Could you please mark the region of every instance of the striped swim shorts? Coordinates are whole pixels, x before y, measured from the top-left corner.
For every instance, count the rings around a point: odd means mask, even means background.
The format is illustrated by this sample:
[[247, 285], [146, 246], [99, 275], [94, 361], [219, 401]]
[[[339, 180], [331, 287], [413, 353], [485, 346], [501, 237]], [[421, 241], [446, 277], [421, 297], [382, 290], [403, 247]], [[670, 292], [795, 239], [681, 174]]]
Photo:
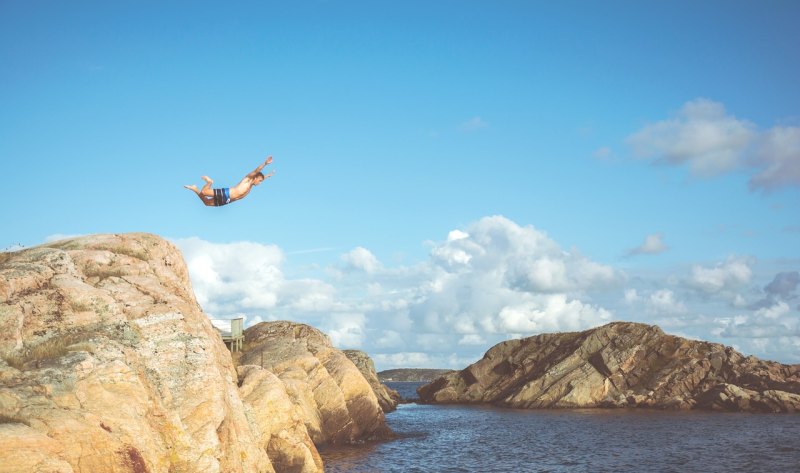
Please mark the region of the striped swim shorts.
[[221, 188], [219, 189], [213, 189], [214, 193], [214, 206], [222, 206], [230, 203], [230, 197], [229, 188]]

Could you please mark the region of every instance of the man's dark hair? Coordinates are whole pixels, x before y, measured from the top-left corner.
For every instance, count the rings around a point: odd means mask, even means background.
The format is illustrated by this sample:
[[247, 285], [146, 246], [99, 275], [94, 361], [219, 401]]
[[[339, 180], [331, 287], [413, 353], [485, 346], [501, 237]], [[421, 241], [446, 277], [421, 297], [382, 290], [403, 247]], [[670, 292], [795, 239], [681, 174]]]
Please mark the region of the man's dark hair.
[[261, 177], [263, 179], [265, 178], [264, 174], [261, 172], [259, 172], [255, 174], [254, 178]]

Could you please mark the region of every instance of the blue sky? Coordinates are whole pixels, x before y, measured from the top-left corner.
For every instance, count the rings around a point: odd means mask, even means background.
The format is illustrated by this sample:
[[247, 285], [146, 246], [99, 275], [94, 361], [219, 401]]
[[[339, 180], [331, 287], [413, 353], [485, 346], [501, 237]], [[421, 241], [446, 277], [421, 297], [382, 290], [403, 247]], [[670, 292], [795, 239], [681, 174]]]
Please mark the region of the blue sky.
[[[800, 64], [797, 2], [453, 2], [152, 2], [3, 2], [0, 8], [0, 165], [5, 187], [0, 250], [32, 246], [62, 235], [140, 231], [155, 233], [175, 241], [184, 251], [201, 304], [214, 316], [246, 315], [248, 322], [283, 318], [310, 323], [328, 332], [339, 346], [365, 349], [382, 369], [397, 366], [465, 366], [501, 339], [555, 330], [579, 330], [615, 319], [657, 323], [668, 332], [727, 344], [744, 352], [786, 362], [800, 362], [798, 275], [800, 264]], [[222, 208], [206, 208], [184, 187], [208, 173], [220, 185], [232, 185], [271, 154], [276, 175], [243, 200]]]

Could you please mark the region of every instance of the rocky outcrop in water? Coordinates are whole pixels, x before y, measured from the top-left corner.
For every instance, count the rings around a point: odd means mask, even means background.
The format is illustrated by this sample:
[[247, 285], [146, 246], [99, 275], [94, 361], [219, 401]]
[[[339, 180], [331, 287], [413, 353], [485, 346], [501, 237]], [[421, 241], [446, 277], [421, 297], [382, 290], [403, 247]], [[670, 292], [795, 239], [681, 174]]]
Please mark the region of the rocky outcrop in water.
[[547, 334], [503, 342], [490, 349], [481, 360], [461, 371], [449, 374], [419, 389], [421, 401], [433, 403], [484, 403], [517, 408], [580, 407], [640, 407], [765, 412], [800, 412], [800, 365], [787, 365], [744, 356], [729, 347], [667, 335], [658, 327], [634, 323], [612, 323], [583, 332]]
[[404, 368], [385, 370], [377, 373], [379, 379], [383, 382], [430, 382], [453, 371], [448, 369], [426, 369]]
[[245, 331], [246, 345], [240, 361], [241, 365], [255, 365], [271, 371], [285, 384], [287, 393], [293, 403], [299, 406], [309, 434], [316, 445], [358, 443], [363, 441], [389, 438], [394, 436], [385, 423], [384, 414], [371, 387], [359, 370], [342, 351], [333, 348], [328, 337], [318, 330], [307, 325], [283, 321], [258, 323]]
[[364, 352], [359, 350], [343, 350], [344, 354], [348, 357], [359, 370], [370, 385], [384, 413], [386, 413], [394, 411], [401, 399], [400, 394], [396, 391], [386, 386], [379, 381], [372, 359]]

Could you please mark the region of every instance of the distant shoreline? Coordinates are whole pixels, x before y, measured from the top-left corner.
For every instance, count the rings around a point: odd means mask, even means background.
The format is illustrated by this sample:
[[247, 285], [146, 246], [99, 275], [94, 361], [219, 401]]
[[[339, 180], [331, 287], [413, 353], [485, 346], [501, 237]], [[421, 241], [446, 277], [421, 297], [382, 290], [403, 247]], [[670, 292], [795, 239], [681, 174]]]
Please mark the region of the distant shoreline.
[[402, 368], [400, 369], [395, 369], [385, 370], [377, 373], [380, 382], [431, 382], [443, 375], [453, 371], [449, 369], [423, 369], [417, 368], [413, 369], [407, 368]]

